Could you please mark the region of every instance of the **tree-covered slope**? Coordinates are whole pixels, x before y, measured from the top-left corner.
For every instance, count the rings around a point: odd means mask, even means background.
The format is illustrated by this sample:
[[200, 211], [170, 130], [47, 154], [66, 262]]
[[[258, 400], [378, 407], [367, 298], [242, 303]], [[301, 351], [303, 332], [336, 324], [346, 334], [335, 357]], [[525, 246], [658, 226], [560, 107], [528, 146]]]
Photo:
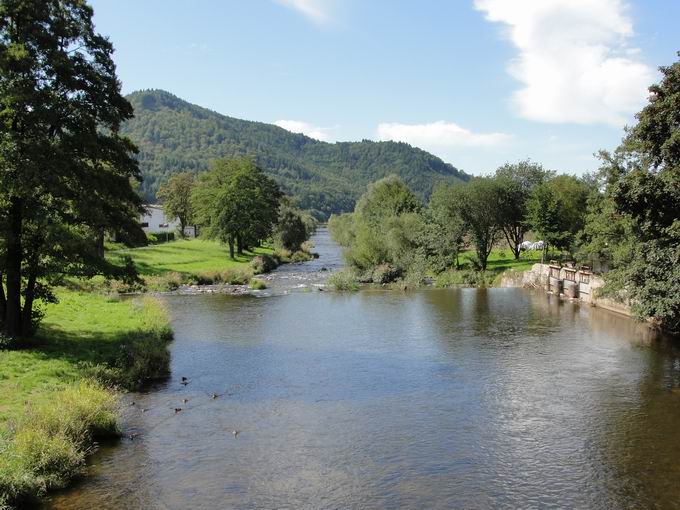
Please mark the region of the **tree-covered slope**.
[[467, 180], [468, 176], [451, 165], [424, 151], [404, 143], [366, 141], [329, 143], [318, 141], [301, 134], [295, 134], [274, 125], [231, 118], [186, 102], [167, 92], [159, 90], [133, 92], [127, 97], [135, 109], [135, 117], [124, 125], [123, 132], [137, 144], [140, 150], [139, 159], [144, 179], [142, 190], [148, 200], [153, 200], [159, 185], [173, 173], [181, 171], [205, 171], [214, 158], [250, 155], [256, 158], [257, 164], [276, 179], [286, 193], [296, 197], [301, 208], [314, 210], [325, 216], [333, 212], [352, 210], [355, 200], [364, 190], [367, 184], [390, 174], [398, 174], [420, 197], [427, 197], [436, 183], [442, 181]]

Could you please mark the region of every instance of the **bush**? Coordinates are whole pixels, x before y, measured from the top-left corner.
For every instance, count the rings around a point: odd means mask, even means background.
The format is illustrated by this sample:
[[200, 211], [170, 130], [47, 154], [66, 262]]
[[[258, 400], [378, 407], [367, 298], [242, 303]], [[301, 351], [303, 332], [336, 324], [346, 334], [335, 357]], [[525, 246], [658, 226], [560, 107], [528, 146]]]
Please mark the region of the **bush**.
[[275, 269], [279, 265], [276, 259], [274, 257], [264, 254], [266, 255], [258, 255], [253, 258], [250, 263], [250, 266], [253, 271], [253, 274], [262, 274], [267, 273]]
[[393, 266], [385, 263], [386, 264], [381, 264], [375, 267], [371, 274], [371, 282], [379, 284], [384, 284], [392, 282], [399, 278], [401, 276], [401, 272]]
[[182, 274], [175, 272], [170, 272], [155, 276], [148, 276], [144, 278], [146, 290], [157, 292], [168, 292], [176, 290], [187, 280]]
[[154, 245], [158, 244], [162, 244], [166, 242], [170, 242], [175, 240], [175, 232], [161, 233], [150, 232], [146, 234], [148, 243]]
[[487, 271], [486, 272], [471, 270], [459, 270], [451, 269], [438, 275], [435, 280], [435, 286], [439, 287], [460, 286], [485, 287], [493, 285], [498, 276], [495, 272]]
[[290, 259], [292, 263], [300, 263], [308, 261], [313, 259], [314, 257], [313, 255], [307, 252], [303, 251], [295, 251], [297, 252], [293, 253]]
[[328, 278], [328, 285], [335, 289], [337, 291], [357, 291], [359, 287], [357, 276], [350, 270], [345, 269], [334, 273]]
[[249, 287], [253, 290], [263, 290], [267, 288], [267, 286], [265, 282], [260, 279], [251, 279], [249, 285]]
[[191, 280], [196, 282], [199, 285], [226, 284], [237, 285], [246, 285], [249, 281], [252, 275], [250, 271], [238, 268], [232, 268], [220, 271], [211, 271], [198, 273], [190, 276]]

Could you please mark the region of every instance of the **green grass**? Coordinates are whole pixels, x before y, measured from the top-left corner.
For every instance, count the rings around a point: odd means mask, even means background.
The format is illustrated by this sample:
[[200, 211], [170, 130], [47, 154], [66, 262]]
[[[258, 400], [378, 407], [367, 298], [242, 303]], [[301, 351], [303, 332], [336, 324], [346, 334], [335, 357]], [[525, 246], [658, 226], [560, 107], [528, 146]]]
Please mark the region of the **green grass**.
[[236, 268], [247, 268], [254, 257], [258, 255], [272, 255], [275, 250], [265, 247], [254, 248], [252, 252], [247, 252], [242, 255], [237, 255], [235, 260], [230, 259], [227, 247], [217, 242], [199, 239], [191, 239], [189, 240], [179, 240], [162, 244], [130, 249], [115, 249], [108, 252], [107, 257], [115, 263], [123, 261], [123, 257], [127, 255], [131, 256], [140, 274], [148, 276], [155, 276], [170, 272], [175, 272], [187, 275]]
[[0, 508], [4, 507], [3, 494], [11, 499], [39, 496], [47, 489], [61, 486], [78, 473], [94, 437], [116, 432], [113, 394], [108, 388], [114, 385], [133, 389], [146, 381], [166, 374], [169, 366], [169, 353], [166, 345], [172, 334], [168, 316], [158, 300], [150, 297], [122, 300], [101, 295], [58, 289], [59, 303], [46, 306], [44, 320], [36, 336], [25, 349], [0, 351], [0, 494]]
[[522, 252], [519, 260], [515, 260], [511, 250], [501, 248], [492, 250], [487, 262], [487, 268], [486, 272], [475, 271], [470, 260], [476, 253], [472, 250], [462, 251], [459, 258], [461, 267], [459, 270], [450, 269], [435, 276], [435, 285], [441, 287], [453, 285], [488, 286], [498, 285], [504, 272], [508, 270], [521, 271], [529, 270], [535, 264], [541, 262], [541, 251]]

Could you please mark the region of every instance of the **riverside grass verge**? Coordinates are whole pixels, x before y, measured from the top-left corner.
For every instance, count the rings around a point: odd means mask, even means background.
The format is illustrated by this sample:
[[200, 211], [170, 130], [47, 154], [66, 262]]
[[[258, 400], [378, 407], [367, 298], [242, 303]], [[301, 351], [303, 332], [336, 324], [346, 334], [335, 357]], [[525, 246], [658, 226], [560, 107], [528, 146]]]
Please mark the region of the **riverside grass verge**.
[[185, 284], [194, 285], [219, 284], [246, 285], [254, 275], [269, 272], [284, 263], [306, 261], [314, 257], [307, 245], [303, 250], [293, 253], [268, 246], [257, 247], [236, 256], [234, 260], [229, 258], [227, 249], [217, 241], [199, 239], [182, 239], [165, 243], [137, 248], [120, 248], [114, 245], [107, 252], [107, 258], [114, 263], [124, 265], [126, 256], [131, 258], [143, 281], [143, 285], [130, 287], [99, 277], [89, 280], [75, 282], [75, 285], [84, 290], [102, 290], [106, 292], [158, 292], [173, 291]]
[[[519, 260], [515, 260], [510, 250], [499, 248], [492, 250], [489, 257], [486, 271], [475, 270], [470, 259], [474, 257], [474, 253], [471, 249], [460, 253], [460, 269], [451, 268], [438, 274], [429, 275], [429, 279], [422, 278], [423, 281], [430, 281], [436, 287], [464, 286], [471, 287], [490, 287], [499, 285], [505, 271], [527, 271], [536, 263], [540, 262], [542, 256], [540, 251], [523, 252]], [[346, 268], [331, 275], [328, 281], [328, 286], [337, 291], [355, 291], [360, 288], [361, 276], [351, 268]], [[409, 280], [399, 279], [385, 285], [390, 289], [399, 290], [406, 290], [418, 287], [422, 285]]]
[[135, 389], [147, 381], [165, 376], [169, 367], [167, 344], [172, 336], [168, 315], [158, 300], [152, 297], [123, 300], [112, 297], [58, 289], [59, 303], [47, 305], [45, 318], [35, 338], [24, 349], [0, 351], [0, 509], [18, 506], [35, 501], [51, 489], [64, 487], [71, 479], [83, 474], [86, 456], [93, 450], [95, 438], [118, 436], [116, 389]]

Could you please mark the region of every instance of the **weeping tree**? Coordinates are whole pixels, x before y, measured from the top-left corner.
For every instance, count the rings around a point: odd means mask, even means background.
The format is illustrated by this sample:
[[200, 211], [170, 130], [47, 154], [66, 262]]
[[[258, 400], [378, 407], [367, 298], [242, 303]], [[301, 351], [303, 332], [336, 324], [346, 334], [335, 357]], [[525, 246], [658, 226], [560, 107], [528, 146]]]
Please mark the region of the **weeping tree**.
[[33, 333], [36, 301], [53, 299], [50, 289], [65, 274], [87, 275], [101, 273], [116, 275], [121, 271], [105, 262], [97, 248], [99, 238], [104, 230], [139, 232], [136, 218], [141, 210], [141, 201], [130, 183], [139, 177], [134, 145], [118, 133], [121, 122], [132, 117], [132, 107], [121, 94], [112, 58], [113, 48], [109, 41], [94, 31], [91, 8], [82, 0], [1, 0], [0, 5], [0, 290], [0, 331], [11, 338], [27, 337]]

